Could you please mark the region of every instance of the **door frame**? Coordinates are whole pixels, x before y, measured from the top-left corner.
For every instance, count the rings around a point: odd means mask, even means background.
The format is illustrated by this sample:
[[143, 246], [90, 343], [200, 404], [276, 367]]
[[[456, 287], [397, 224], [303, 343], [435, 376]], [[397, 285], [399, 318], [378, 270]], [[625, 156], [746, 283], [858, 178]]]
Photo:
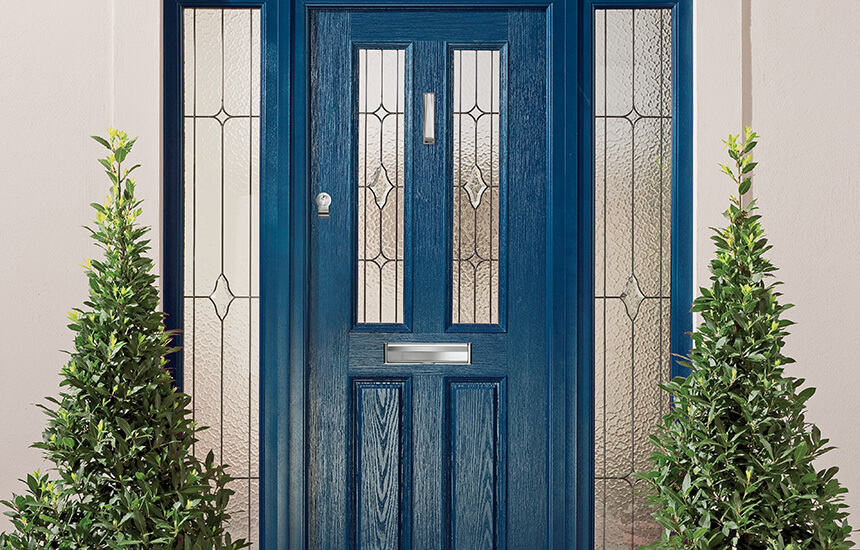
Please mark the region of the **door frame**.
[[[464, 3], [451, 0], [164, 0], [163, 177], [162, 287], [167, 329], [182, 329], [183, 234], [182, 8], [261, 8], [262, 14], [260, 269], [260, 547], [268, 550], [306, 547], [306, 380], [310, 197], [308, 149], [308, 23], [311, 10], [345, 8], [462, 8]], [[539, 9], [547, 12], [548, 121], [547, 304], [548, 415], [547, 503], [546, 548], [593, 549], [594, 448], [593, 189], [593, 55], [593, 10], [603, 8], [673, 8], [674, 64], [671, 351], [682, 355], [690, 349], [692, 282], [692, 142], [693, 138], [692, 21], [693, 0], [470, 0], [470, 7]], [[168, 358], [177, 388], [182, 389], [182, 356], [178, 351]], [[672, 375], [684, 375], [683, 367], [672, 361]], [[176, 333], [173, 345], [182, 346], [182, 334]]]

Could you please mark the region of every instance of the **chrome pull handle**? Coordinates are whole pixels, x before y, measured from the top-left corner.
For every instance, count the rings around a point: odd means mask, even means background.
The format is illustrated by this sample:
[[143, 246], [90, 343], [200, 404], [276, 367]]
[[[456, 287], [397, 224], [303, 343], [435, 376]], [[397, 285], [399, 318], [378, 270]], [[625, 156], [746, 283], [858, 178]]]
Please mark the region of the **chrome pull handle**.
[[316, 199], [317, 209], [317, 214], [319, 218], [329, 218], [330, 214], [330, 207], [332, 200], [331, 196], [328, 193], [322, 192], [317, 195]]
[[423, 143], [427, 145], [435, 144], [435, 93], [428, 92], [423, 95], [424, 118], [423, 121]]

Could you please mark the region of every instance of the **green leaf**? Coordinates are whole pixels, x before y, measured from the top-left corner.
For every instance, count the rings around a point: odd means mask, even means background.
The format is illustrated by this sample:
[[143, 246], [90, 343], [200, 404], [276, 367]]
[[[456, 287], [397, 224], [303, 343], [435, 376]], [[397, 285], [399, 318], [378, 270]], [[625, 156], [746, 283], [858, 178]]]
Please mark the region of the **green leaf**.
[[[782, 354], [790, 320], [783, 318], [790, 305], [780, 303], [779, 281], [764, 279], [774, 276], [776, 269], [765, 256], [770, 251], [754, 199], [743, 207], [735, 196], [724, 213], [728, 226], [714, 231], [715, 256], [709, 264], [711, 288], [702, 289], [690, 309], [701, 313], [701, 325], [690, 335], [692, 344], [687, 363], [693, 374], [658, 386], [671, 395], [670, 407], [648, 438], [653, 446], [648, 471], [636, 475], [650, 488], [655, 520], [664, 530], [663, 541], [650, 546], [662, 550], [704, 550], [732, 548], [778, 550], [789, 548], [813, 548], [848, 549], [850, 526], [842, 526], [846, 517], [839, 500], [845, 489], [837, 482], [835, 469], [815, 472], [811, 463], [820, 461], [828, 448], [818, 429], [805, 421], [805, 403], [813, 394], [811, 387], [800, 390], [804, 381], [785, 375], [785, 367], [794, 361]], [[721, 170], [736, 180], [739, 197], [751, 190], [752, 154], [758, 136], [748, 127], [742, 137], [731, 135], [725, 143], [737, 170], [721, 164]], [[782, 534], [798, 536], [798, 540], [780, 542]]]
[[798, 401], [802, 403], [812, 397], [816, 391], [816, 388], [812, 387], [807, 387], [798, 394]]
[[91, 138], [101, 144], [109, 150], [113, 149], [112, 148], [109, 142], [103, 138], [102, 137], [93, 135], [94, 136], [90, 136]]
[[5, 535], [0, 534], [0, 550], [62, 549], [177, 548], [235, 550], [248, 545], [233, 543], [225, 530], [232, 491], [227, 489], [230, 478], [211, 452], [204, 463], [191, 452], [199, 429], [190, 417], [190, 397], [174, 390], [165, 366], [172, 333], [164, 331], [163, 314], [158, 311], [159, 295], [146, 229], [135, 224], [142, 212], [133, 181], [125, 177], [138, 166], [122, 171], [122, 186], [115, 162], [128, 161], [134, 140], [119, 130], [110, 129], [110, 141], [93, 137], [105, 146], [114, 146], [110, 157], [98, 161], [107, 169], [112, 184], [105, 204], [93, 203], [96, 221], [90, 233], [102, 253], [83, 265], [90, 292], [82, 308], [74, 308], [69, 318], [75, 341], [70, 360], [61, 370], [60, 396], [46, 398], [52, 407], [42, 407], [48, 421], [40, 442], [35, 444], [52, 463], [51, 477], [36, 472], [25, 479], [27, 494], [12, 498], [11, 537], [24, 542], [7, 547]]
[[796, 448], [794, 454], [794, 458], [795, 462], [799, 462], [806, 454], [806, 450], [807, 450], [805, 442], [801, 442]]
[[116, 420], [117, 423], [120, 427], [126, 434], [126, 435], [130, 435], [132, 432], [132, 430], [129, 424], [125, 419], [121, 417], [117, 417]]
[[742, 174], [746, 174], [754, 170], [758, 163], [754, 162], [751, 162], [742, 168]]

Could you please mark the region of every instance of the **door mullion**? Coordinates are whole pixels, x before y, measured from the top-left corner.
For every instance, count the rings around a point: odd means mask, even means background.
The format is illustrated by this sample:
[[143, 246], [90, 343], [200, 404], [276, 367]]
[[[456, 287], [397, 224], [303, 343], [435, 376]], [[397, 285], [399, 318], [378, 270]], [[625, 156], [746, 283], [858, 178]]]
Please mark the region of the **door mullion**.
[[436, 97], [435, 116], [436, 139], [434, 144], [424, 145], [422, 127], [415, 123], [408, 131], [413, 143], [414, 234], [421, 237], [414, 239], [413, 271], [415, 315], [414, 316], [414, 333], [441, 333], [444, 329], [449, 306], [445, 290], [448, 272], [447, 243], [448, 231], [446, 221], [448, 190], [446, 155], [448, 142], [446, 84], [446, 47], [443, 41], [420, 41], [414, 43], [414, 51], [412, 99], [414, 113], [421, 113], [423, 109], [423, 93], [434, 92]]

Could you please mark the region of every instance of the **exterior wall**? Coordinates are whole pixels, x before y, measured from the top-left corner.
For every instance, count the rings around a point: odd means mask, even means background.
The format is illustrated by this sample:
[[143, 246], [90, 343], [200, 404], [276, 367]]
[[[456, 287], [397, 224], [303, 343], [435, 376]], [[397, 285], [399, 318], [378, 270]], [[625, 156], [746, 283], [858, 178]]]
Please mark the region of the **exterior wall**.
[[860, 527], [860, 423], [860, 339], [853, 317], [860, 308], [857, 280], [860, 266], [860, 141], [858, 137], [860, 73], [857, 55], [860, 50], [860, 3], [848, 1], [754, 1], [752, 8], [752, 123], [764, 137], [758, 157], [763, 166], [756, 189], [774, 248], [771, 256], [785, 283], [785, 298], [797, 306], [789, 315], [797, 323], [786, 349], [798, 361], [793, 373], [820, 389], [809, 405], [809, 420], [816, 423], [837, 448], [821, 461], [840, 466], [839, 478], [849, 489], [855, 529]]
[[[841, 466], [840, 479], [851, 491], [847, 502], [860, 511], [860, 471], [851, 459], [860, 454], [860, 398], [860, 370], [856, 366], [860, 344], [850, 319], [860, 308], [860, 293], [853, 282], [860, 270], [860, 180], [859, 138], [860, 104], [853, 98], [860, 87], [860, 67], [854, 59], [860, 48], [860, 4], [849, 0], [695, 0], [695, 285], [707, 284], [707, 264], [712, 251], [708, 226], [719, 226], [731, 186], [716, 168], [725, 156], [719, 141], [749, 123], [764, 137], [756, 155], [761, 163], [754, 188], [774, 250], [770, 253], [785, 283], [785, 299], [798, 305], [789, 315], [797, 322], [786, 350], [799, 361], [792, 372], [820, 389], [809, 405], [809, 417], [838, 448], [822, 462]], [[107, 181], [95, 159], [102, 149], [87, 137], [112, 124], [140, 137], [133, 157], [144, 166], [136, 173], [157, 258], [160, 226], [161, 58], [160, 1], [87, 0], [70, 4], [44, 0], [18, 1], [0, 6], [0, 187], [0, 277], [5, 313], [0, 320], [0, 348], [4, 353], [0, 399], [0, 499], [24, 488], [16, 479], [45, 464], [28, 445], [39, 438], [45, 418], [34, 405], [58, 391], [58, 372], [72, 343], [64, 314], [86, 298], [86, 280], [77, 265], [96, 252], [81, 225], [93, 217], [89, 204], [107, 193]], [[0, 530], [9, 527], [3, 516]]]
[[[153, 226], [152, 241], [159, 243], [160, 189], [161, 5], [155, 0], [145, 2], [100, 0], [58, 2], [51, 0], [17, 0], [0, 4], [0, 218], [0, 281], [4, 313], [0, 319], [0, 348], [2, 352], [0, 400], [0, 499], [25, 489], [18, 479], [45, 465], [40, 452], [28, 446], [40, 438], [46, 417], [34, 404], [44, 402], [44, 396], [58, 394], [59, 370], [68, 357], [58, 350], [72, 348], [72, 333], [67, 327], [66, 313], [85, 299], [88, 286], [79, 264], [98, 253], [83, 226], [95, 217], [90, 202], [101, 202], [108, 192], [109, 180], [95, 159], [106, 150], [87, 136], [103, 133], [110, 124], [141, 137], [131, 157], [143, 166], [135, 172], [139, 195], [146, 200], [143, 222]], [[7, 516], [0, 516], [0, 531], [10, 526]]]
[[785, 282], [783, 300], [797, 305], [786, 315], [797, 323], [787, 341], [786, 353], [798, 361], [787, 371], [819, 389], [809, 403], [808, 420], [817, 424], [837, 449], [823, 457], [818, 467], [840, 466], [839, 480], [850, 490], [847, 501], [853, 511], [854, 528], [860, 527], [860, 472], [856, 458], [860, 453], [860, 368], [860, 341], [852, 317], [860, 308], [860, 296], [856, 282], [860, 268], [860, 139], [857, 134], [860, 106], [855, 97], [860, 86], [860, 65], [855, 61], [860, 48], [860, 3], [847, 0], [696, 0], [695, 31], [696, 163], [696, 288], [708, 283], [707, 263], [713, 250], [707, 227], [724, 225], [722, 214], [732, 185], [716, 166], [728, 158], [719, 144], [730, 133], [739, 133], [743, 123], [750, 124], [763, 137], [755, 152], [759, 165], [752, 192], [760, 205], [764, 228], [773, 248], [769, 257], [780, 270], [776, 275]]

